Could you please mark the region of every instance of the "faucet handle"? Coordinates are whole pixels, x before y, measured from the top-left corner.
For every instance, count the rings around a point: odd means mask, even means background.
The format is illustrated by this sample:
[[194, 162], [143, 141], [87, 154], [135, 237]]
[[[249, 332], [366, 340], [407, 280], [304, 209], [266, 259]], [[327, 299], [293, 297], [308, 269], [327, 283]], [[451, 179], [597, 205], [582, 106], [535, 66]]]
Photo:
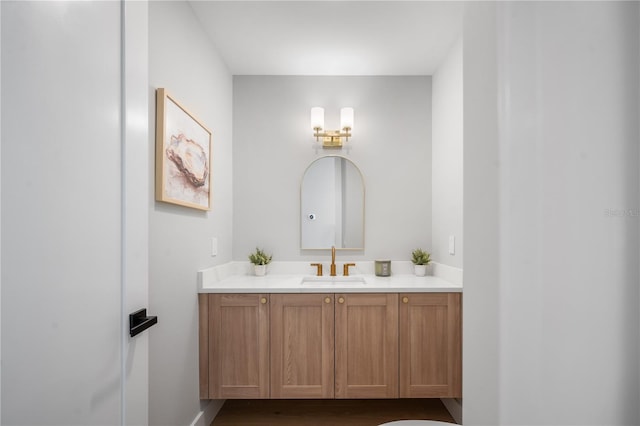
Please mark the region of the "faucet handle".
[[351, 266], [355, 266], [355, 263], [345, 263], [343, 266], [343, 276], [349, 276], [349, 267]]
[[318, 267], [317, 268], [317, 272], [316, 275], [318, 276], [322, 276], [323, 274], [323, 265], [320, 263], [312, 263], [309, 265], [314, 266]]

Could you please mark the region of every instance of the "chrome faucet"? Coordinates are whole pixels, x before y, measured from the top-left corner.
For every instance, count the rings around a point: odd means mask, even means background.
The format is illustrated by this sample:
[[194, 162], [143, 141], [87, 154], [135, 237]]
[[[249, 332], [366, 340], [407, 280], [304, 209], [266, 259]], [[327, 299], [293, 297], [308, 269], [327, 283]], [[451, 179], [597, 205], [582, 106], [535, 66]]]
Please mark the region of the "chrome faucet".
[[331, 251], [332, 249], [332, 261], [330, 267], [330, 276], [334, 276], [338, 275], [336, 273], [335, 254], [336, 252], [335, 246], [332, 246]]

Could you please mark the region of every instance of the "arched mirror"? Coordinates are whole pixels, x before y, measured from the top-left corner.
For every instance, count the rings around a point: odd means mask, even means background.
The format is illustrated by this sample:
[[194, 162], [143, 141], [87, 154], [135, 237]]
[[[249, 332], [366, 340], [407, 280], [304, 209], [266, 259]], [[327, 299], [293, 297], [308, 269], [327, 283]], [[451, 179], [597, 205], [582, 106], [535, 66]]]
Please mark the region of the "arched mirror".
[[303, 177], [301, 187], [301, 249], [327, 249], [333, 246], [340, 249], [364, 249], [364, 184], [361, 172], [354, 163], [344, 157], [336, 156], [326, 156], [315, 160], [307, 169]]

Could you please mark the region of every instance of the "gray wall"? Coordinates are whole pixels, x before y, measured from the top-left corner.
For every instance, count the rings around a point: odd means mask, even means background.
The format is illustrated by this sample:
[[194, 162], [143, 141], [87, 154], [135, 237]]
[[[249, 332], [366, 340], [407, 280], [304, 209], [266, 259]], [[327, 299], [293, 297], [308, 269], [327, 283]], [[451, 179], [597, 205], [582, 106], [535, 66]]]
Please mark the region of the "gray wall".
[[[433, 98], [432, 189], [433, 210], [432, 231], [432, 252], [434, 261], [461, 269], [463, 256], [463, 231], [462, 227], [463, 197], [463, 110], [462, 39], [458, 39], [433, 76]], [[449, 236], [455, 236], [455, 255], [449, 254]]]
[[[201, 409], [198, 394], [197, 289], [196, 270], [231, 260], [232, 196], [232, 168], [231, 155], [232, 121], [232, 78], [200, 27], [189, 5], [184, 2], [149, 2], [149, 44], [150, 112], [155, 112], [155, 88], [164, 87], [213, 132], [212, 186], [213, 196], [211, 211], [205, 212], [154, 201], [153, 191], [149, 191], [150, 213], [149, 219], [150, 281], [150, 311], [159, 316], [159, 324], [150, 332], [150, 424], [161, 425], [190, 424]], [[149, 163], [155, 164], [153, 154], [155, 116], [150, 116]], [[214, 236], [218, 238], [218, 257], [211, 257], [211, 240]]]
[[[431, 249], [431, 77], [308, 77], [234, 76], [234, 119], [233, 180], [234, 188], [233, 259], [246, 260], [248, 253], [258, 245], [273, 253], [275, 260], [308, 260], [329, 259], [329, 252], [300, 252], [300, 181], [308, 165], [320, 156], [339, 153], [349, 158], [360, 168], [365, 180], [365, 250], [339, 253], [344, 259], [368, 259], [383, 258], [408, 261], [412, 248]], [[328, 129], [339, 128], [339, 107], [352, 106], [355, 110], [354, 136], [342, 151], [324, 150], [315, 145], [309, 118], [312, 106], [323, 106], [325, 110], [325, 124]]]

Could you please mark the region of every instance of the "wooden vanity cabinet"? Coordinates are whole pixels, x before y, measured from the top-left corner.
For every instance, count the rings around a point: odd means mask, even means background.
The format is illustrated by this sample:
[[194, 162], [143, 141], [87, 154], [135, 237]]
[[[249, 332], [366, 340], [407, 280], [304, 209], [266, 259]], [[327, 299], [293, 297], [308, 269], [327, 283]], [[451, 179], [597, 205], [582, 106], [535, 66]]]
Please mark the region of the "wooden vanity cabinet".
[[399, 377], [401, 398], [462, 398], [461, 306], [461, 293], [408, 293], [400, 295], [399, 318]]
[[336, 343], [335, 398], [398, 398], [398, 295], [389, 293], [366, 294], [350, 293], [348, 294], [336, 294], [335, 314], [336, 322], [335, 339]]
[[271, 398], [334, 398], [334, 294], [272, 294], [270, 323], [271, 337]]
[[269, 294], [199, 294], [200, 320], [200, 397], [204, 399], [234, 399], [242, 398], [253, 399], [270, 398], [269, 357]]
[[313, 398], [461, 398], [461, 293], [373, 293], [303, 294], [199, 294], [200, 344], [200, 399]]

